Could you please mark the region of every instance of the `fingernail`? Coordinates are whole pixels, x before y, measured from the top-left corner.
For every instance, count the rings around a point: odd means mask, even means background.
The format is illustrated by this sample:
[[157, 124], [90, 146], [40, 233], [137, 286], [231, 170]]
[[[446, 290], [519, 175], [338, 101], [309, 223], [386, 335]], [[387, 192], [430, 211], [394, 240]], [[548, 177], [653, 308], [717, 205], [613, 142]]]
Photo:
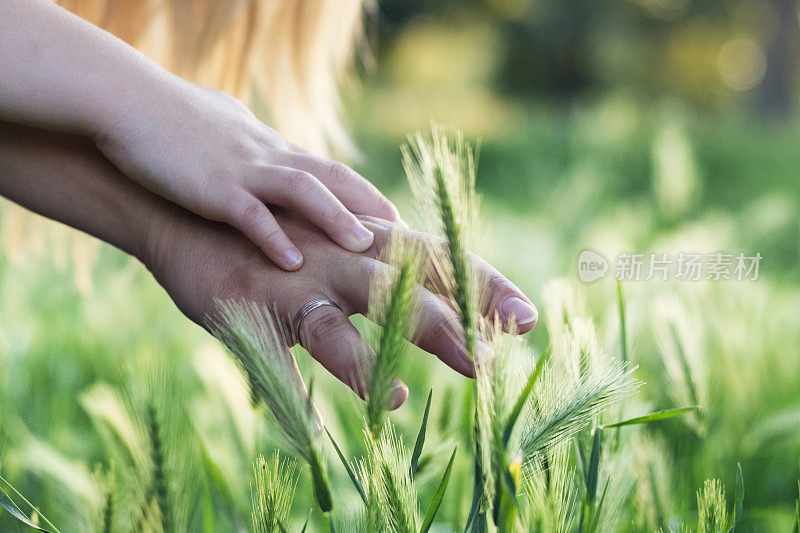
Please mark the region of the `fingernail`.
[[409, 391], [408, 387], [401, 381], [399, 379], [395, 379], [391, 397], [392, 399], [390, 405], [389, 410], [394, 410], [398, 408], [405, 402], [408, 397]]
[[303, 256], [298, 250], [291, 248], [285, 252], [284, 256], [288, 267], [293, 268], [299, 267], [303, 260]]
[[374, 237], [373, 233], [361, 224], [357, 224], [353, 229], [349, 237], [351, 248], [355, 251], [363, 251], [370, 247], [372, 244]]
[[535, 322], [538, 317], [538, 313], [535, 307], [518, 297], [509, 297], [501, 306], [501, 312], [503, 317], [506, 322], [510, 321], [513, 316], [515, 323], [519, 326], [524, 326]]

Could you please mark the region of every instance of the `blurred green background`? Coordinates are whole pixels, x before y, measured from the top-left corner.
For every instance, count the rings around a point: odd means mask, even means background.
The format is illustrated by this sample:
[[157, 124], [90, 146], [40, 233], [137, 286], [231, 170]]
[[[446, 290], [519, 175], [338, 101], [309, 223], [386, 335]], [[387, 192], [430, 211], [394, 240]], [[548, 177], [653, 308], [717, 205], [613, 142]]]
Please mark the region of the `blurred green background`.
[[[653, 338], [654, 304], [676, 293], [702, 338], [697, 363], [707, 395], [708, 425], [703, 435], [679, 421], [652, 430], [671, 466], [674, 519], [691, 521], [695, 492], [705, 478], [720, 476], [732, 492], [737, 461], [741, 462], [747, 487], [745, 531], [788, 530], [800, 475], [800, 204], [800, 123], [797, 116], [800, 34], [797, 1], [599, 0], [552, 0], [414, 1], [383, 0], [371, 18], [374, 65], [363, 70], [361, 87], [347, 93], [347, 111], [363, 156], [355, 166], [395, 200], [413, 226], [415, 218], [398, 151], [408, 132], [428, 129], [431, 119], [461, 128], [470, 141], [479, 143], [478, 189], [482, 195], [485, 242], [480, 252], [539, 304], [546, 281], [565, 277], [584, 297], [608, 352], [618, 347], [613, 280], [584, 285], [577, 281], [578, 252], [589, 247], [612, 258], [619, 252], [725, 252], [763, 255], [758, 281], [705, 283], [628, 282], [632, 359], [641, 365], [638, 376], [648, 382], [639, 400], [653, 408], [672, 407], [671, 382]], [[218, 531], [228, 531], [246, 523], [251, 455], [267, 449], [268, 431], [247, 408], [242, 382], [209, 375], [209, 367], [231, 370], [216, 344], [200, 329], [184, 319], [142, 267], [106, 246], [93, 264], [90, 287], [75, 283], [75, 265], [43, 251], [0, 257], [0, 471], [66, 531], [82, 530], [82, 510], [99, 505], [92, 470], [108, 468], [109, 460], [85, 401], [86, 392], [104, 382], [123, 392], [135, 384], [143, 361], [172, 360], [186, 374], [185, 402], [201, 440], [227, 480], [227, 490], [204, 474], [201, 483], [217, 511]], [[413, 391], [409, 403], [392, 418], [410, 439], [431, 382], [450, 384], [450, 392], [434, 399], [434, 412], [443, 427], [465, 384], [428, 357], [413, 357], [402, 375]], [[351, 454], [359, 453], [356, 401], [321, 401], [324, 414]], [[305, 373], [316, 376], [321, 398], [353, 397], [306, 356], [299, 359]], [[543, 322], [527, 339], [539, 351], [548, 343]], [[302, 495], [295, 508], [302, 521], [312, 500]], [[0, 515], [0, 531], [21, 531], [6, 515]], [[453, 492], [468, 491], [470, 480], [456, 478]], [[458, 506], [445, 504], [443, 516], [458, 515]], [[332, 475], [350, 491], [342, 471]]]
[[626, 249], [647, 252], [671, 251], [652, 247], [653, 240], [705, 227], [713, 237], [701, 250], [762, 251], [765, 276], [798, 282], [800, 249], [798, 123], [796, 114], [800, 26], [797, 3], [785, 0], [712, 2], [680, 0], [547, 1], [488, 1], [381, 2], [377, 15], [376, 67], [365, 74], [365, 87], [353, 98], [351, 108], [363, 153], [362, 171], [401, 202], [406, 191], [397, 148], [408, 132], [426, 129], [432, 119], [464, 129], [467, 138], [480, 143], [478, 185], [490, 209], [521, 218], [523, 231], [506, 231], [512, 220], [492, 222], [493, 247], [509, 233], [524, 241], [513, 260], [531, 267], [538, 281], [569, 273], [581, 248], [594, 247], [615, 254]]

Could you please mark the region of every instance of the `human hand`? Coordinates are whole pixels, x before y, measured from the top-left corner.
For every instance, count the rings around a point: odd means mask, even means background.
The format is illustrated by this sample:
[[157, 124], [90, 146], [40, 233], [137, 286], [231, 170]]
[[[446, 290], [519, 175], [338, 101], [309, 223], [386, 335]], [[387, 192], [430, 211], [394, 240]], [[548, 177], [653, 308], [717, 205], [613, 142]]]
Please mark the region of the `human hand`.
[[[393, 267], [379, 259], [392, 235], [409, 242], [426, 243], [435, 237], [403, 228], [386, 221], [370, 217], [360, 217], [362, 223], [376, 235], [373, 245], [363, 253], [353, 253], [338, 247], [308, 222], [276, 210], [276, 218], [305, 255], [307, 264], [299, 272], [287, 273], [266, 260], [255, 246], [229, 227], [205, 221], [193, 215], [176, 210], [166, 218], [158, 213], [152, 218], [149, 242], [141, 258], [183, 312], [195, 322], [204, 325], [209, 317], [214, 317], [218, 300], [245, 300], [275, 308], [276, 315], [287, 319], [294, 316], [303, 304], [315, 299], [330, 299], [342, 309], [328, 306], [316, 309], [306, 317], [298, 334], [300, 343], [329, 371], [363, 397], [367, 387], [359, 372], [374, 355], [347, 317], [359, 313], [374, 319], [370, 309], [370, 280], [390, 273]], [[472, 376], [473, 366], [463, 348], [463, 341], [457, 332], [459, 321], [454, 311], [429, 289], [417, 286], [414, 293], [414, 306], [420, 313], [417, 331], [409, 338], [424, 350], [434, 354], [453, 369], [467, 376]], [[485, 281], [489, 305], [480, 311], [487, 317], [498, 316], [505, 324], [515, 315], [520, 323], [516, 330], [520, 334], [529, 331], [536, 322], [536, 311], [520, 290], [487, 263], [473, 256], [471, 260], [481, 279]], [[408, 388], [397, 380], [392, 397], [392, 408], [398, 408], [407, 398]], [[287, 346], [293, 345], [296, 339], [286, 339]]]
[[136, 95], [128, 95], [93, 138], [101, 152], [130, 178], [146, 188], [209, 220], [225, 222], [238, 229], [280, 267], [286, 270], [297, 270], [303, 262], [303, 256], [265, 203], [291, 209], [321, 229], [336, 243], [352, 252], [362, 252], [371, 246], [374, 236], [352, 213], [368, 215], [393, 221], [399, 219], [395, 207], [370, 183], [346, 165], [313, 156], [291, 143], [260, 121], [239, 101], [227, 94], [199, 87], [164, 72], [159, 82], [152, 81]]

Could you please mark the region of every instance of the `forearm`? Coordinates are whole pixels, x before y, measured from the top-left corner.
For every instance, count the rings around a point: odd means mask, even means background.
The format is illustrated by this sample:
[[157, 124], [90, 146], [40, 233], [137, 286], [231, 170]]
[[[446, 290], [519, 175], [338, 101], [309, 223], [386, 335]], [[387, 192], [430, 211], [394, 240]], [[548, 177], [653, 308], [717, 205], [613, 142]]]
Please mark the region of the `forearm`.
[[93, 235], [141, 259], [146, 252], [150, 229], [175, 209], [172, 205], [128, 180], [98, 152], [91, 142], [79, 137], [0, 122], [0, 194], [25, 208]]
[[118, 121], [135, 112], [136, 103], [150, 94], [176, 82], [177, 78], [159, 67], [119, 39], [48, 1], [42, 0], [5, 0], [0, 3], [0, 120], [93, 136], [111, 128]]

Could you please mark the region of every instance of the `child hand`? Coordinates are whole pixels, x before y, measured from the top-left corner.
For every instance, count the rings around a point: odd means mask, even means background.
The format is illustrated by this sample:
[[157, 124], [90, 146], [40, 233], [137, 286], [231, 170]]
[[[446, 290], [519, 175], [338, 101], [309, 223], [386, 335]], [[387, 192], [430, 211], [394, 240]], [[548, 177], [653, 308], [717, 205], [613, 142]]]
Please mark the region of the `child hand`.
[[353, 252], [363, 252], [371, 246], [374, 236], [352, 213], [368, 215], [394, 221], [398, 219], [397, 209], [372, 184], [344, 164], [312, 156], [258, 120], [248, 108], [230, 95], [196, 86], [168, 74], [160, 86], [149, 85], [145, 93], [127, 95], [107, 127], [94, 136], [94, 140], [105, 156], [130, 178], [154, 192], [208, 219], [227, 223], [239, 230], [281, 268], [294, 271], [301, 266], [304, 257], [287, 236], [266, 204], [273, 204], [295, 211], [317, 226], [342, 247]]

